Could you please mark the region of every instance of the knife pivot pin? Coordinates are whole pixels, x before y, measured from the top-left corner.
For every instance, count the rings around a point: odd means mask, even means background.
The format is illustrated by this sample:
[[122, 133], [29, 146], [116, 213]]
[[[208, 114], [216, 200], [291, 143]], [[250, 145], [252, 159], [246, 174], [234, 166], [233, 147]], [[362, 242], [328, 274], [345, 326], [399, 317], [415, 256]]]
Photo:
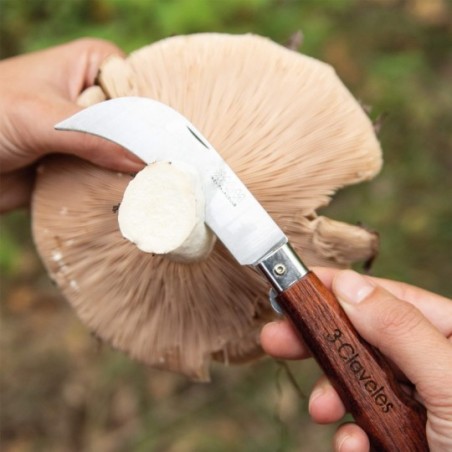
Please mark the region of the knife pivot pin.
[[287, 242], [282, 245], [265, 256], [257, 263], [257, 267], [266, 277], [278, 294], [289, 288], [289, 287], [307, 274], [308, 270], [301, 261], [291, 246]]
[[280, 263], [279, 263], [274, 266], [273, 271], [276, 274], [274, 275], [280, 276], [284, 275], [287, 269], [286, 268], [284, 264]]

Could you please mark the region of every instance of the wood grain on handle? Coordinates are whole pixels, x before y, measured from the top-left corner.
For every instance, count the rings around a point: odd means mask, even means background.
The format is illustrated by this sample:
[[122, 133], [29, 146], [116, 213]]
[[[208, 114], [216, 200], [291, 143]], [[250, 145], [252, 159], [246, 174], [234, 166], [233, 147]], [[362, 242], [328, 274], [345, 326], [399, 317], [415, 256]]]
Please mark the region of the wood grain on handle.
[[278, 303], [304, 341], [334, 387], [357, 423], [363, 428], [370, 438], [372, 450], [378, 451], [417, 452], [429, 450], [426, 438], [426, 413], [424, 407], [406, 395], [398, 384], [392, 370], [384, 360], [382, 355], [361, 338], [347, 317], [334, 296], [313, 273], [309, 273], [278, 296]]

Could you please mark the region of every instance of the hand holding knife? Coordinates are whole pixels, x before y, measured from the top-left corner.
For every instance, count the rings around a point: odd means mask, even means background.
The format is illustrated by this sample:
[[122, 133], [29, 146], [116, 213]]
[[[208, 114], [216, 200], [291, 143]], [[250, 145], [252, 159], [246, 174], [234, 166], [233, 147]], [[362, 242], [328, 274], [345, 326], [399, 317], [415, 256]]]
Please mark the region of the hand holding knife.
[[285, 235], [245, 186], [208, 142], [185, 117], [166, 105], [150, 99], [138, 97], [124, 97], [103, 102], [88, 108], [57, 125], [56, 129], [85, 132], [105, 138], [124, 147], [147, 163], [162, 160], [178, 160], [189, 164], [198, 169], [202, 182], [206, 205], [206, 222], [240, 264], [257, 267], [273, 287], [278, 305], [294, 326], [358, 423], [368, 434], [374, 451], [427, 451], [428, 447], [425, 433], [426, 417], [424, 408], [406, 395], [398, 385], [393, 372], [382, 356], [359, 336], [332, 293], [326, 289], [317, 277], [307, 269], [289, 243]]

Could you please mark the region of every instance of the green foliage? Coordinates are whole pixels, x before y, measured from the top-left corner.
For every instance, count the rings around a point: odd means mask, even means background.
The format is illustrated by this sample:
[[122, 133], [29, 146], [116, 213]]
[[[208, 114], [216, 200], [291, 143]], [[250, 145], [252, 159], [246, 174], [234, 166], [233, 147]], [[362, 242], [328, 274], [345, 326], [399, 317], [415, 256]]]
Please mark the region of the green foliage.
[[31, 248], [31, 244], [29, 228], [29, 217], [22, 212], [13, 212], [6, 218], [0, 217], [0, 276], [14, 278], [20, 275], [21, 270], [21, 265], [25, 253]]
[[21, 249], [9, 230], [5, 228], [5, 230], [0, 232], [0, 273], [4, 275], [9, 275], [14, 272], [17, 267], [17, 257]]

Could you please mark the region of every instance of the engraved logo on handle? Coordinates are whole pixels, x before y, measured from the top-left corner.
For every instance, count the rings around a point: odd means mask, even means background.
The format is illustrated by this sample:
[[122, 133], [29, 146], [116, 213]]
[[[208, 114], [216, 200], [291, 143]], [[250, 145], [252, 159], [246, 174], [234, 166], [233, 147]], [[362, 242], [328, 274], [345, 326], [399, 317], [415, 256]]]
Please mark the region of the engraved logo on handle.
[[351, 371], [360, 384], [363, 386], [367, 394], [372, 397], [374, 403], [380, 408], [383, 413], [388, 413], [394, 405], [389, 399], [385, 392], [384, 386], [374, 380], [371, 374], [366, 369], [360, 360], [359, 352], [356, 352], [355, 347], [348, 342], [346, 342], [342, 332], [340, 329], [335, 329], [332, 334], [327, 334], [326, 337], [327, 341], [335, 345], [338, 354], [340, 358]]

